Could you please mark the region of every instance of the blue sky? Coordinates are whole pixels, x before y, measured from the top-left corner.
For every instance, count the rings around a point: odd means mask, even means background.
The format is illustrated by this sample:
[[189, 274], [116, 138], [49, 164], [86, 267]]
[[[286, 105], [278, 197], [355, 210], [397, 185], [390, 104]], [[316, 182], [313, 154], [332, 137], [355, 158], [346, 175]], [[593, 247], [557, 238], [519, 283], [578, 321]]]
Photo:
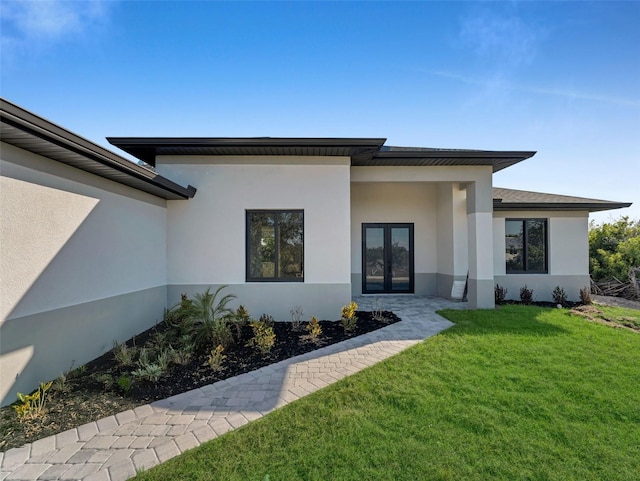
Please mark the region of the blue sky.
[[387, 137], [387, 145], [539, 151], [535, 157], [495, 175], [495, 186], [633, 202], [632, 208], [591, 215], [598, 223], [626, 215], [640, 219], [640, 12], [640, 2], [359, 2], [241, 3], [195, 2], [63, 2], [59, 1], [17, 2], [1, 0], [1, 48], [0, 95], [105, 147], [105, 136], [298, 136]]

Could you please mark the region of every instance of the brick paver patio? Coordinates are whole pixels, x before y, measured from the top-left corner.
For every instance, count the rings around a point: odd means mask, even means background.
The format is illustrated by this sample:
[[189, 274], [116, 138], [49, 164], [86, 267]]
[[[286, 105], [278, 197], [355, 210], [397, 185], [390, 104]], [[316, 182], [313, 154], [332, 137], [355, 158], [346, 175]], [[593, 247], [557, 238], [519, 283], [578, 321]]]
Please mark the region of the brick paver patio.
[[201, 444], [263, 416], [274, 410], [387, 358], [451, 326], [449, 322], [434, 312], [444, 308], [464, 308], [467, 303], [455, 303], [440, 298], [409, 296], [361, 297], [354, 299], [364, 311], [377, 306], [394, 312], [403, 320], [379, 330], [216, 383], [108, 417], [0, 454], [0, 481], [19, 480], [55, 480], [122, 481], [135, 476], [137, 470], [148, 469]]

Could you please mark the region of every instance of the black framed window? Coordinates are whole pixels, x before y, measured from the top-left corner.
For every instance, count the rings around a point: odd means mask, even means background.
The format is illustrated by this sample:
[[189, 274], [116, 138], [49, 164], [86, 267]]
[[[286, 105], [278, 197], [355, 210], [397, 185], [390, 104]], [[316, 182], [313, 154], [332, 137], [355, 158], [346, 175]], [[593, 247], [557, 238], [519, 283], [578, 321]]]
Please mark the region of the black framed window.
[[547, 219], [506, 219], [505, 226], [506, 268], [506, 273], [548, 273], [548, 240]]
[[279, 281], [294, 282], [303, 282], [304, 278], [304, 214], [302, 210], [247, 210], [246, 215], [246, 280], [258, 282], [275, 282]]

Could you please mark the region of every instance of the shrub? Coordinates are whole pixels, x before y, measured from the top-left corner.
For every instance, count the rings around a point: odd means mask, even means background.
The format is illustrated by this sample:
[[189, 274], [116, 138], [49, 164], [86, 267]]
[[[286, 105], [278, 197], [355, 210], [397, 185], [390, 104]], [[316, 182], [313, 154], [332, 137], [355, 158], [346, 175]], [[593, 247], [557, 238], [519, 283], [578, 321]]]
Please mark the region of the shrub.
[[47, 396], [46, 395], [47, 391], [51, 388], [53, 381], [46, 383], [41, 382], [37, 390], [27, 396], [19, 392], [17, 394], [20, 403], [14, 405], [13, 407], [20, 421], [28, 419], [36, 418], [44, 414]]
[[129, 392], [131, 390], [132, 386], [132, 381], [130, 377], [126, 375], [122, 375], [120, 376], [119, 376], [116, 382], [118, 386], [125, 394]]
[[259, 319], [259, 322], [263, 323], [268, 327], [273, 327], [275, 323], [275, 319], [270, 315], [266, 314], [262, 314]]
[[211, 331], [209, 337], [213, 345], [222, 345], [226, 348], [233, 344], [234, 340], [232, 330], [228, 318], [217, 318], [213, 323], [211, 327]]
[[242, 332], [242, 327], [246, 325], [249, 321], [250, 315], [247, 309], [242, 305], [240, 305], [233, 316], [229, 318], [231, 323], [235, 327], [236, 335], [236, 340], [240, 340]]
[[592, 304], [591, 293], [589, 288], [585, 286], [585, 287], [581, 288], [580, 291], [580, 299], [582, 304], [584, 305], [588, 305]]
[[172, 357], [171, 353], [169, 349], [164, 349], [156, 356], [156, 363], [164, 373], [168, 370]]
[[356, 313], [358, 306], [355, 302], [351, 301], [349, 305], [342, 307], [341, 312], [341, 322], [345, 332], [351, 332], [356, 329], [357, 321], [357, 317]]
[[171, 362], [178, 365], [185, 365], [189, 363], [192, 357], [193, 353], [193, 344], [184, 345], [180, 349], [175, 349], [170, 345], [168, 350]]
[[207, 344], [217, 345], [218, 344], [229, 345], [233, 340], [229, 325], [228, 318], [235, 314], [233, 310], [227, 307], [230, 301], [237, 297], [231, 294], [226, 295], [217, 301], [219, 293], [228, 286], [221, 286], [212, 294], [208, 288], [204, 293], [195, 295], [188, 313], [188, 322], [192, 325], [192, 330], [196, 340], [200, 345]]
[[381, 322], [388, 322], [389, 320], [385, 317], [384, 312], [384, 306], [383, 301], [379, 298], [375, 298], [373, 302], [372, 311], [372, 316], [374, 320]]
[[163, 374], [163, 370], [161, 368], [158, 364], [150, 363], [136, 370], [131, 372], [131, 375], [136, 378], [157, 382]]
[[297, 305], [292, 309], [290, 309], [292, 330], [295, 331], [300, 331], [302, 324], [302, 319], [304, 315], [303, 311], [301, 306]]
[[124, 366], [132, 366], [135, 362], [136, 348], [130, 348], [124, 343], [118, 344], [117, 341], [114, 341], [113, 355], [119, 365]]
[[222, 364], [226, 357], [223, 353], [224, 349], [223, 345], [218, 345], [216, 348], [211, 350], [208, 358], [207, 363], [212, 370], [216, 372], [222, 370]]
[[507, 288], [503, 287], [498, 284], [497, 283], [494, 289], [495, 303], [497, 305], [503, 304], [505, 302], [506, 296], [508, 292]]
[[567, 296], [565, 290], [559, 286], [556, 286], [552, 293], [553, 300], [555, 304], [563, 306], [566, 304], [567, 300]]
[[528, 289], [527, 285], [525, 283], [525, 286], [520, 289], [520, 299], [523, 304], [530, 304], [533, 300], [533, 292], [535, 292], [531, 289]]
[[275, 343], [276, 337], [273, 328], [261, 320], [257, 321], [253, 320], [250, 324], [253, 331], [253, 336], [247, 344], [247, 346], [254, 347], [259, 350], [262, 354], [266, 354], [270, 352]]
[[308, 339], [317, 344], [322, 333], [322, 328], [317, 318], [312, 316], [309, 322], [306, 327], [308, 334]]
[[95, 379], [98, 383], [102, 384], [105, 390], [111, 390], [113, 386], [114, 382], [113, 376], [107, 373], [103, 373], [96, 376]]

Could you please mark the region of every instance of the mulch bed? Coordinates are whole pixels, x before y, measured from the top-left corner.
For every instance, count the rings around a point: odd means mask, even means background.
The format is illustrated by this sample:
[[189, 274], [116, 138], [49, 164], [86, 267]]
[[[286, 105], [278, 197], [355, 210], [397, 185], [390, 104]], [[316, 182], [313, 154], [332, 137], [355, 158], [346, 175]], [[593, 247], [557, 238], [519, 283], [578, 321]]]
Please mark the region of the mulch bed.
[[[55, 385], [47, 392], [46, 413], [41, 417], [20, 422], [11, 406], [0, 408], [0, 451], [4, 451], [126, 410], [257, 369], [264, 366], [385, 327], [401, 320], [391, 312], [383, 312], [384, 321], [374, 319], [371, 312], [357, 311], [358, 320], [356, 330], [347, 334], [339, 321], [320, 321], [322, 332], [320, 341], [315, 343], [305, 339], [306, 330], [293, 331], [290, 322], [275, 322], [273, 326], [277, 342], [269, 354], [263, 355], [254, 348], [246, 346], [244, 342], [233, 345], [224, 352], [226, 358], [220, 371], [212, 371], [207, 363], [208, 353], [204, 350], [195, 353], [188, 365], [172, 365], [170, 371], [156, 382], [138, 380], [127, 395], [123, 395], [116, 386], [106, 390], [104, 383], [98, 380], [99, 375], [109, 375], [114, 380], [124, 374], [129, 375], [135, 367], [125, 367], [117, 364], [111, 351], [85, 365], [82, 369], [73, 371], [67, 378], [63, 389]], [[131, 339], [127, 344], [141, 346], [157, 332], [166, 329], [165, 324], [160, 324]], [[245, 325], [241, 339], [248, 339], [252, 336], [250, 327]]]

